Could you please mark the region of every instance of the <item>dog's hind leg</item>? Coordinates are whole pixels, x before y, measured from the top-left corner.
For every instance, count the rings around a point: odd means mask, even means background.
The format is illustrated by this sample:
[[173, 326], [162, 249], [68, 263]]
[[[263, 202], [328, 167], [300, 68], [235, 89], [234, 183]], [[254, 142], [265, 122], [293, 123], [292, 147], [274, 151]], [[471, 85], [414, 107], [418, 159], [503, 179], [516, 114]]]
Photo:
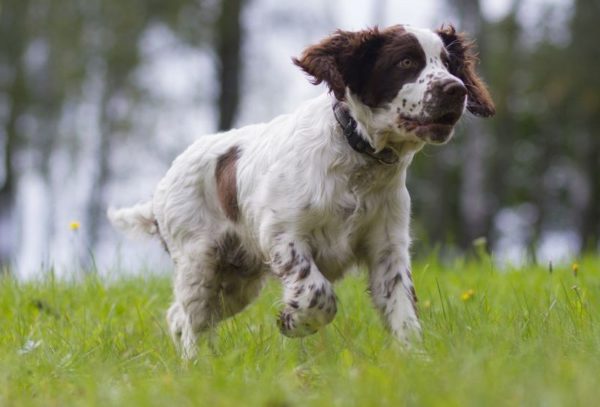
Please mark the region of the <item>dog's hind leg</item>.
[[217, 281], [214, 254], [213, 250], [208, 248], [204, 250], [198, 249], [186, 254], [172, 257], [175, 263], [174, 302], [167, 313], [169, 328], [174, 340], [181, 345], [182, 356], [187, 359], [191, 359], [195, 357], [197, 350], [197, 341], [198, 335], [219, 321], [217, 309], [219, 285]]
[[175, 342], [181, 344], [182, 357], [189, 359], [194, 358], [197, 350], [197, 340], [200, 334], [217, 325], [221, 320], [231, 317], [244, 309], [259, 293], [263, 285], [264, 275], [261, 261], [251, 261], [247, 255], [241, 248], [237, 240], [227, 236], [205, 253], [198, 253], [190, 258], [180, 259], [176, 262], [175, 293], [175, 300], [166, 314], [171, 334]]
[[265, 267], [263, 261], [259, 258], [251, 255], [242, 245], [238, 237], [232, 233], [226, 233], [219, 241], [217, 249], [217, 256], [218, 262], [216, 268], [217, 279], [219, 284], [217, 309], [219, 317], [223, 319], [230, 317], [241, 311], [257, 297], [264, 283]]
[[216, 325], [222, 320], [233, 316], [245, 309], [258, 295], [265, 279], [258, 276], [254, 278], [237, 281], [221, 281], [217, 294], [213, 298], [212, 304], [208, 304], [193, 317], [185, 312], [181, 302], [175, 300], [167, 312], [167, 319], [172, 339], [177, 346], [181, 345], [180, 350], [184, 358], [189, 359], [195, 357], [197, 339], [203, 332]]

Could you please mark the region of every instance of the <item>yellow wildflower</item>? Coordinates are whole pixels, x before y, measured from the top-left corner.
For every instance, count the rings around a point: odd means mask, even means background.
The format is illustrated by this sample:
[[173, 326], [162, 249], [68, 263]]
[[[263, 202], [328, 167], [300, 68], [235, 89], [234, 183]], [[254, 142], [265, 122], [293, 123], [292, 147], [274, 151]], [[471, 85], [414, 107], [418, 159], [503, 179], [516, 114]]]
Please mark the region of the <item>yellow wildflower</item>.
[[463, 292], [463, 294], [461, 296], [461, 300], [463, 301], [467, 301], [471, 300], [474, 296], [475, 295], [475, 291], [472, 289], [468, 289], [467, 291]]
[[69, 224], [69, 229], [73, 231], [75, 231], [79, 230], [80, 226], [80, 222], [76, 221], [71, 221]]
[[425, 300], [422, 305], [422, 308], [425, 309], [429, 309], [431, 306], [431, 301], [429, 300]]
[[578, 263], [573, 263], [572, 266], [572, 271], [575, 277], [576, 276], [577, 276], [579, 268], [579, 267]]

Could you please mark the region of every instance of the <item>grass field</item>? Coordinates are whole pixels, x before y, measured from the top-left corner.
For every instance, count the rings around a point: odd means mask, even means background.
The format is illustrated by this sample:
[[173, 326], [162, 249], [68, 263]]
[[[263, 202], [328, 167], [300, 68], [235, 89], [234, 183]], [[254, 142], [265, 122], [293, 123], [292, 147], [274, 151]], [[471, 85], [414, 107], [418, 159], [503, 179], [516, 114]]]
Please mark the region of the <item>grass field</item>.
[[198, 361], [186, 364], [180, 361], [166, 331], [164, 312], [170, 300], [170, 277], [130, 277], [106, 283], [92, 277], [78, 283], [57, 282], [48, 277], [44, 282], [21, 284], [9, 278], [0, 279], [0, 406], [35, 405], [39, 406], [138, 405], [150, 406], [245, 405], [283, 406], [328, 405], [348, 406], [413, 405], [450, 406], [531, 405], [556, 406], [599, 405], [600, 395], [600, 258], [580, 260], [576, 274], [570, 265], [552, 271], [542, 267], [500, 272], [487, 261], [440, 266], [430, 261], [413, 265], [424, 335], [422, 352], [407, 353], [399, 349], [383, 328], [366, 295], [364, 277], [352, 276], [336, 286], [340, 307], [334, 323], [312, 337], [301, 340], [284, 339], [276, 329], [275, 318], [279, 305], [279, 287], [271, 281], [258, 302], [239, 316], [224, 323], [200, 349]]

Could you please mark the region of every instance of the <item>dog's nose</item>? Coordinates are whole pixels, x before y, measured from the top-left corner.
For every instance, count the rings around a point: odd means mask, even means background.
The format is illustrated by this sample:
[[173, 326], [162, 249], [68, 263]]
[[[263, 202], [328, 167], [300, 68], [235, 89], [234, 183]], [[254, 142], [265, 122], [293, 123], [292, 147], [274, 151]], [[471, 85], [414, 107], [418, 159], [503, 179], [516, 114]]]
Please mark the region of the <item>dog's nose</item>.
[[430, 90], [430, 96], [424, 106], [427, 114], [436, 122], [450, 125], [454, 125], [460, 117], [465, 106], [465, 98], [467, 94], [467, 89], [457, 78], [443, 78], [432, 83]]
[[465, 86], [457, 80], [449, 78], [439, 81], [437, 85], [445, 95], [455, 98], [464, 98], [467, 92], [467, 90]]

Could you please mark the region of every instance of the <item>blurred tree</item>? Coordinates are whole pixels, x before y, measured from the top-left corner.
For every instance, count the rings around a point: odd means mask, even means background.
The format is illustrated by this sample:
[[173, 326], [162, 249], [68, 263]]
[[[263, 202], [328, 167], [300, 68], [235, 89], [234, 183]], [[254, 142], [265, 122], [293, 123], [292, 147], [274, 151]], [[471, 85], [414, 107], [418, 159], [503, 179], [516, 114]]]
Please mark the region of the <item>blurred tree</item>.
[[[497, 155], [495, 176], [505, 172], [501, 198], [503, 203], [532, 202], [538, 211], [531, 246], [551, 230], [576, 232], [582, 243], [582, 249], [594, 250], [598, 248], [600, 228], [600, 147], [597, 134], [600, 130], [600, 81], [595, 73], [600, 69], [600, 53], [593, 40], [600, 34], [596, 21], [600, 11], [600, 4], [591, 0], [575, 0], [573, 4], [572, 14], [564, 27], [559, 26], [554, 15], [558, 11], [551, 5], [542, 10], [537, 29], [542, 35], [540, 39], [532, 42], [529, 38], [522, 36], [518, 40], [526, 45], [517, 45], [522, 55], [514, 61], [513, 78], [509, 83], [504, 73], [494, 76], [493, 81], [499, 93], [508, 88], [512, 82], [519, 87], [496, 122], [496, 133], [507, 137], [513, 147], [500, 149]], [[498, 38], [505, 39], [515, 25], [498, 27]]]
[[27, 25], [30, 38], [28, 49], [31, 55], [28, 68], [28, 81], [30, 98], [28, 113], [36, 122], [36, 126], [27, 136], [27, 152], [34, 157], [32, 161], [31, 169], [41, 176], [44, 182], [44, 205], [47, 209], [47, 216], [39, 220], [39, 234], [44, 235], [43, 239], [49, 242], [53, 240], [55, 216], [55, 191], [51, 184], [52, 158], [56, 145], [62, 142], [58, 128], [64, 106], [70, 96], [79, 92], [85, 77], [85, 66], [80, 63], [83, 46], [82, 31], [83, 27], [77, 3], [51, 0], [38, 0], [31, 4], [31, 10], [27, 19]]
[[24, 141], [23, 129], [20, 124], [30, 99], [26, 82], [25, 52], [27, 47], [29, 38], [26, 23], [26, 17], [29, 10], [29, 0], [9, 0], [0, 5], [0, 91], [4, 100], [1, 106], [2, 127], [0, 134], [3, 145], [2, 168], [2, 179], [0, 179], [0, 268], [9, 265], [17, 237], [16, 223], [13, 215], [16, 196], [16, 182], [15, 159], [16, 153]]
[[[521, 3], [514, 0], [507, 16], [498, 22], [488, 23], [481, 14], [479, 0], [449, 0], [449, 4], [458, 17], [459, 27], [473, 36], [478, 42], [481, 60], [480, 70], [489, 83], [497, 106], [497, 115], [492, 121], [466, 120], [452, 143], [440, 150], [427, 149], [426, 154], [434, 155], [431, 165], [418, 163], [417, 182], [429, 184], [429, 188], [415, 189], [421, 193], [427, 192], [425, 200], [416, 199], [416, 211], [426, 211], [425, 234], [434, 241], [455, 239], [464, 249], [478, 235], [487, 236], [494, 244], [493, 217], [501, 209], [526, 203], [531, 204], [530, 219], [532, 230], [527, 231], [526, 242], [532, 256], [540, 239], [550, 231], [577, 231], [587, 249], [597, 249], [600, 235], [600, 151], [600, 80], [596, 73], [600, 68], [600, 50], [595, 44], [600, 28], [596, 23], [600, 10], [600, 3], [593, 0], [575, 0], [570, 23], [563, 28], [554, 16], [557, 6], [541, 6], [537, 25], [525, 31], [518, 21], [518, 15], [523, 12]], [[531, 33], [542, 33], [541, 39], [533, 38]], [[457, 185], [461, 185], [459, 197], [455, 199]], [[570, 39], [565, 47], [564, 35]]]
[[[468, 247], [475, 238], [482, 237], [490, 238], [489, 233], [492, 213], [490, 209], [489, 196], [486, 191], [489, 181], [487, 168], [486, 153], [489, 149], [490, 135], [481, 119], [475, 119], [462, 129], [460, 142], [465, 160], [461, 161], [460, 178], [460, 192], [458, 204], [459, 210], [460, 227], [459, 244], [464, 248]], [[479, 0], [451, 0], [450, 3], [458, 14], [458, 22], [460, 29], [465, 31], [478, 42], [480, 58], [485, 61], [487, 56], [485, 51], [487, 46], [487, 27], [482, 17], [480, 4]], [[480, 65], [479, 70], [483, 70]]]
[[94, 2], [90, 0], [86, 2], [85, 19], [90, 38], [92, 38], [91, 75], [95, 72], [100, 75], [103, 84], [99, 104], [99, 131], [94, 158], [91, 187], [87, 202], [87, 245], [92, 248], [96, 246], [105, 220], [104, 214], [107, 203], [104, 197], [106, 186], [111, 176], [110, 172], [109, 161], [114, 140], [128, 124], [127, 119], [118, 107], [124, 101], [134, 102], [139, 92], [131, 76], [140, 63], [140, 41], [146, 30], [154, 24], [165, 24], [177, 35], [193, 46], [203, 46], [206, 41], [206, 31], [203, 27], [206, 23], [201, 2], [178, 0], [167, 3], [158, 0], [149, 2], [141, 1], [98, 0]]
[[94, 52], [89, 62], [90, 76], [99, 75], [102, 83], [99, 99], [98, 136], [95, 141], [95, 149], [92, 159], [91, 190], [87, 198], [86, 230], [88, 247], [94, 248], [98, 240], [106, 206], [104, 196], [105, 188], [109, 178], [109, 160], [112, 144], [125, 118], [121, 117], [118, 107], [119, 98], [129, 99], [127, 93], [132, 91], [133, 82], [129, 79], [131, 74], [140, 61], [138, 43], [149, 21], [148, 7], [142, 1], [118, 1], [100, 0], [86, 2], [86, 7], [83, 11], [87, 29], [92, 41], [91, 46]]
[[575, 153], [577, 165], [585, 176], [588, 187], [588, 196], [583, 205], [579, 222], [578, 228], [584, 247], [590, 250], [598, 250], [600, 242], [600, 74], [600, 48], [596, 42], [600, 36], [600, 25], [597, 20], [600, 15], [600, 3], [596, 0], [574, 0], [574, 11], [570, 26], [571, 40], [569, 45], [560, 64], [561, 71], [567, 71], [565, 75], [573, 80], [568, 89], [569, 93], [564, 107], [574, 122], [573, 131], [568, 134], [564, 134]]
[[519, 134], [516, 121], [518, 112], [513, 102], [523, 96], [519, 91], [522, 74], [523, 59], [521, 43], [521, 28], [517, 20], [518, 2], [513, 2], [512, 7], [504, 18], [494, 24], [486, 23], [486, 52], [481, 65], [484, 71], [495, 101], [497, 111], [493, 120], [486, 124], [488, 143], [484, 152], [486, 179], [486, 193], [489, 218], [486, 225], [487, 229], [486, 235], [493, 243], [496, 238], [493, 233], [493, 215], [502, 209], [520, 201], [514, 195], [519, 182], [524, 181], [516, 169], [514, 157], [519, 155], [517, 151], [523, 145], [518, 141], [523, 139], [523, 134]]
[[242, 41], [243, 40], [241, 18], [245, 1], [243, 0], [221, 0], [221, 8], [215, 31], [216, 35], [219, 79], [219, 94], [218, 101], [219, 111], [218, 130], [226, 130], [232, 127], [239, 103], [240, 95], [240, 82], [241, 72], [243, 68], [241, 55], [243, 46]]
[[[489, 178], [489, 160], [488, 153], [492, 142], [489, 124], [478, 118], [466, 117], [459, 129], [455, 137], [449, 144], [442, 147], [427, 147], [423, 155], [428, 157], [418, 157], [415, 163], [416, 170], [414, 175], [415, 205], [415, 212], [420, 213], [416, 218], [424, 218], [423, 225], [426, 240], [439, 244], [452, 242], [463, 249], [470, 247], [472, 241], [479, 237], [492, 238], [490, 233], [493, 216], [491, 186], [494, 181]], [[484, 63], [489, 56], [487, 52], [488, 34], [489, 28], [482, 16], [479, 0], [449, 0], [448, 5], [456, 18], [453, 22], [459, 31], [464, 31], [477, 42], [480, 58]], [[482, 65], [477, 68], [486, 79], [487, 75], [486, 65]]]
[[[243, 0], [225, 0], [215, 3], [188, 0], [150, 1], [91, 0], [85, 1], [39, 0], [6, 0], [0, 7], [0, 100], [0, 109], [2, 152], [0, 179], [0, 265], [7, 265], [16, 252], [19, 229], [14, 209], [19, 173], [15, 160], [23, 151], [35, 170], [50, 186], [51, 160], [55, 143], [68, 141], [58, 133], [58, 124], [64, 113], [65, 104], [70, 104], [71, 108], [85, 102], [97, 103], [97, 115], [89, 125], [97, 128], [96, 136], [76, 134], [71, 154], [85, 154], [90, 177], [85, 202], [85, 215], [82, 225], [87, 247], [93, 250], [101, 234], [106, 204], [104, 197], [106, 186], [110, 178], [110, 157], [115, 139], [127, 133], [130, 108], [140, 97], [141, 90], [132, 77], [141, 62], [140, 45], [143, 35], [155, 25], [164, 25], [183, 41], [194, 47], [205, 47], [213, 37], [222, 70], [223, 94], [220, 103], [220, 122], [229, 127], [234, 119], [239, 98], [239, 82], [241, 43], [241, 15]], [[54, 215], [51, 207], [47, 218], [40, 221], [52, 223]], [[46, 195], [47, 204], [51, 206], [55, 200]], [[53, 229], [51, 224], [44, 230], [49, 233]], [[47, 188], [47, 195], [52, 195], [52, 188]]]

